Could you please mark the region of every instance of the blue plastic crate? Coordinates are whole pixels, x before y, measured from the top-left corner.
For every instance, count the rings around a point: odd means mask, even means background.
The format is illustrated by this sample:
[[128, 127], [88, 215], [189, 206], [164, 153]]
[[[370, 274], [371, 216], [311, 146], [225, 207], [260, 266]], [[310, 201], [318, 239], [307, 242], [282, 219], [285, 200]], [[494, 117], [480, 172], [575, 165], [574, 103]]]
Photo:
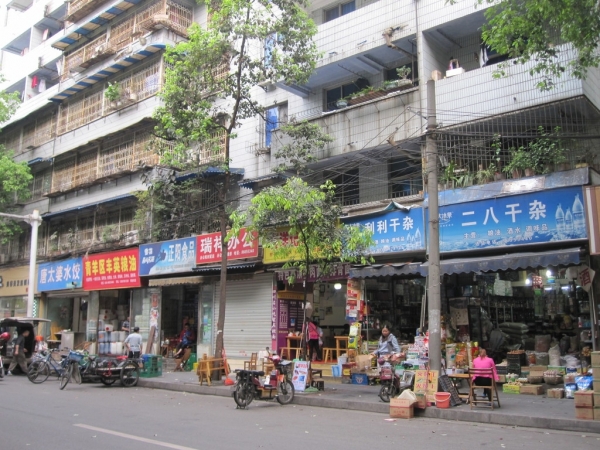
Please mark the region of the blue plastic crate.
[[367, 374], [355, 373], [353, 374], [352, 375], [352, 384], [363, 385], [369, 385], [369, 380]]

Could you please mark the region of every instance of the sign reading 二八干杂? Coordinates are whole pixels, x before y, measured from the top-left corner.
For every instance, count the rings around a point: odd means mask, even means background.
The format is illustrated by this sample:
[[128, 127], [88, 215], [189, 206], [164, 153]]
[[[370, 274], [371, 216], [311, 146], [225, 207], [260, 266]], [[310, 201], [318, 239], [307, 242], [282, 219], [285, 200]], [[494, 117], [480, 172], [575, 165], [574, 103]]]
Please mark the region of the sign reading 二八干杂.
[[[221, 237], [221, 232], [216, 232], [197, 236], [196, 253], [196, 264], [202, 264], [220, 262], [222, 258]], [[248, 233], [246, 229], [242, 228], [237, 237], [231, 238], [227, 244], [228, 248], [227, 259], [231, 260], [249, 258], [254, 258], [258, 256], [258, 241], [257, 234], [250, 240], [248, 239]]]
[[113, 252], [94, 254], [83, 258], [83, 286], [84, 290], [98, 290], [137, 287], [141, 287], [141, 281], [138, 274], [139, 262], [139, 252], [138, 248], [129, 249]]

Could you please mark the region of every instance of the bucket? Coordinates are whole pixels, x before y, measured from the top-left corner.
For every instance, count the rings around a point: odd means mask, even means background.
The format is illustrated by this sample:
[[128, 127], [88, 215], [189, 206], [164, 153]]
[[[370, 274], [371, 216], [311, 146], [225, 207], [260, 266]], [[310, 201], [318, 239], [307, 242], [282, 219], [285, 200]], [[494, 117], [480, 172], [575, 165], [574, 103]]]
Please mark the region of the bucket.
[[339, 365], [332, 365], [331, 368], [333, 377], [340, 377], [341, 375], [341, 369]]
[[450, 406], [450, 402], [451, 394], [446, 392], [439, 392], [435, 394], [436, 404], [437, 408], [444, 409], [449, 408]]

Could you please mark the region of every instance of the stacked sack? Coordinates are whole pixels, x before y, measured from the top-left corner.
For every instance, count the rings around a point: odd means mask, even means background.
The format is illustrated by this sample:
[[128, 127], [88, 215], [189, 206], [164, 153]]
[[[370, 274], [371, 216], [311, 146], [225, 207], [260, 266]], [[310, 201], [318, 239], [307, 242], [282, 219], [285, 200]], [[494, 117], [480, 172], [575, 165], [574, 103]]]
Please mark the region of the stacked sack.
[[506, 322], [500, 324], [499, 327], [503, 333], [509, 336], [510, 344], [520, 344], [524, 349], [526, 346], [526, 341], [528, 336], [529, 328], [526, 324], [520, 323]]

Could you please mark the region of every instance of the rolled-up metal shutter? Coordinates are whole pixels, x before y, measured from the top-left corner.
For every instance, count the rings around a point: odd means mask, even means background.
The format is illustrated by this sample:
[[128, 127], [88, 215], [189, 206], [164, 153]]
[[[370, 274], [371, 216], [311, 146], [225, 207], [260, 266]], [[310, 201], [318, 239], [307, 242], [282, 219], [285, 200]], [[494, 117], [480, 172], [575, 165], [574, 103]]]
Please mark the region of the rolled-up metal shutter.
[[[274, 278], [272, 274], [254, 274], [251, 279], [239, 280], [228, 280], [227, 285], [227, 300], [224, 333], [224, 344], [228, 358], [245, 358], [253, 352], [257, 352], [271, 346], [271, 303]], [[216, 341], [219, 304], [220, 284], [216, 283], [215, 288], [213, 340]]]

